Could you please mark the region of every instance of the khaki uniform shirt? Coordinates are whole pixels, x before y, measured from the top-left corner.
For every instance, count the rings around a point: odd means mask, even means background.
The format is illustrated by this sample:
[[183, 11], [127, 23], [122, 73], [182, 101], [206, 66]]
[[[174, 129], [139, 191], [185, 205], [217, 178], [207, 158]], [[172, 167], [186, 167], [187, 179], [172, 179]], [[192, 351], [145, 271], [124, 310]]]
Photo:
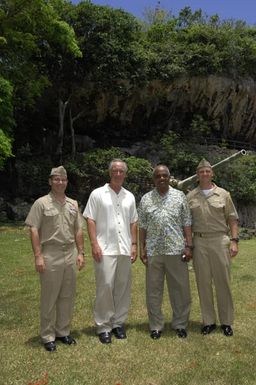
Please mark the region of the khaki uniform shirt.
[[51, 193], [38, 199], [34, 202], [26, 219], [25, 223], [30, 226], [38, 229], [41, 245], [60, 244], [71, 244], [75, 242], [75, 235], [78, 230], [82, 228], [82, 218], [78, 209], [78, 205], [76, 201], [67, 197], [65, 203], [61, 204], [57, 201], [55, 199], [52, 193]]
[[187, 195], [187, 197], [192, 215], [192, 228], [193, 232], [208, 233], [222, 232], [227, 234], [229, 229], [228, 222], [229, 218], [238, 219], [238, 215], [235, 207], [232, 200], [229, 192], [215, 185], [206, 197], [199, 187], [196, 188]]

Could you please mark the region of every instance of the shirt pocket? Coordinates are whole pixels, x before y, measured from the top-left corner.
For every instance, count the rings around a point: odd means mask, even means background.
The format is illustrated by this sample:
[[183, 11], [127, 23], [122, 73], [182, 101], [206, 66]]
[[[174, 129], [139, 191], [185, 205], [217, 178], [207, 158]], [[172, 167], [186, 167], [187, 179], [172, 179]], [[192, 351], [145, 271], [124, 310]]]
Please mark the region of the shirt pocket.
[[209, 204], [213, 210], [217, 210], [218, 212], [218, 210], [222, 211], [224, 210], [225, 204], [223, 200], [222, 199], [218, 199], [214, 198], [216, 199], [211, 199], [207, 202], [209, 202]]
[[199, 202], [195, 200], [191, 200], [189, 203], [189, 206], [190, 210], [196, 210], [200, 209], [200, 204]]
[[44, 222], [48, 225], [55, 225], [55, 227], [58, 223], [59, 214], [58, 210], [52, 207], [46, 207], [44, 210]]

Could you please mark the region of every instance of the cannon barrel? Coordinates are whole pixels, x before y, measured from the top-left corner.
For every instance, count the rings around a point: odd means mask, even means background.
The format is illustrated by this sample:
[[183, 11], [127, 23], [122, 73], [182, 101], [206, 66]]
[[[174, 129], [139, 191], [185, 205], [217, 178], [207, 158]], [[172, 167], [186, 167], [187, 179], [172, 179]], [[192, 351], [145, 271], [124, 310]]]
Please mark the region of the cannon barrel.
[[[194, 175], [181, 181], [176, 181], [178, 180], [172, 179], [170, 180], [170, 184], [180, 190], [184, 190], [184, 191], [191, 185], [197, 181], [197, 174]], [[238, 157], [247, 154], [246, 150], [242, 149], [242, 150], [232, 155], [217, 163], [212, 166], [213, 171], [214, 170], [222, 166], [223, 165], [232, 161]]]

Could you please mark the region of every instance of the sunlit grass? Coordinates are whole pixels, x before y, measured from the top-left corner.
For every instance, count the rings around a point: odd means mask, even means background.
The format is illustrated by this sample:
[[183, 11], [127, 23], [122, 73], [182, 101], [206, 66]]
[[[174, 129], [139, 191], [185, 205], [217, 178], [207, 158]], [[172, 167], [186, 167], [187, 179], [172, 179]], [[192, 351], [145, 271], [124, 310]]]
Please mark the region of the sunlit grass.
[[35, 272], [29, 237], [24, 227], [14, 228], [0, 227], [0, 323], [1, 331], [0, 360], [1, 364], [0, 385], [42, 385], [47, 383], [51, 385], [160, 385], [256, 385], [255, 367], [256, 349], [255, 325], [256, 317], [256, 275], [255, 258], [256, 240], [244, 241], [240, 242], [240, 254], [233, 260], [232, 275], [232, 287], [236, 312], [234, 328], [234, 336], [230, 338], [224, 337], [219, 329], [211, 335], [204, 337], [200, 335], [200, 314], [193, 270], [190, 274], [193, 302], [187, 340], [178, 339], [170, 327], [171, 310], [166, 295], [163, 308], [166, 318], [166, 328], [161, 339], [156, 341], [149, 339], [147, 316], [145, 305], [145, 287], [144, 266], [138, 261], [133, 267], [132, 302], [126, 326], [128, 338], [122, 341], [114, 339], [112, 344], [107, 346], [100, 344], [95, 334], [92, 311], [95, 291], [95, 286], [92, 259], [88, 257], [86, 269], [78, 274], [77, 296], [72, 331], [78, 343], [69, 347], [59, 344], [56, 353], [48, 353], [42, 348], [38, 334], [39, 324], [39, 287], [38, 276]]

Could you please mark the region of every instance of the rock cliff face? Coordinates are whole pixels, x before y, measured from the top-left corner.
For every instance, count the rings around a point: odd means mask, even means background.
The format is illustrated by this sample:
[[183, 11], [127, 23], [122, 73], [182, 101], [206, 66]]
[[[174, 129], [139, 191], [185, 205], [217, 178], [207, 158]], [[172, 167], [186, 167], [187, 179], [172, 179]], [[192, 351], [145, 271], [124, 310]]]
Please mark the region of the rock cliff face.
[[[168, 83], [153, 81], [143, 87], [139, 88], [129, 87], [128, 83], [123, 86], [127, 90], [120, 95], [109, 92], [102, 93], [97, 100], [95, 108], [90, 110], [90, 115], [91, 127], [86, 126], [87, 132], [89, 127], [89, 135], [98, 140], [103, 129], [108, 132], [113, 131], [116, 138], [120, 141], [120, 136], [127, 138], [129, 142], [135, 136], [141, 139], [149, 136], [157, 130], [164, 132], [171, 129], [180, 132], [188, 129], [195, 115], [201, 115], [210, 125], [213, 134], [218, 137], [233, 139], [251, 142], [256, 142], [256, 132], [255, 128], [256, 118], [256, 83], [250, 79], [233, 80], [229, 78], [211, 76], [207, 77], [180, 78]], [[104, 134], [102, 138], [106, 139]]]

